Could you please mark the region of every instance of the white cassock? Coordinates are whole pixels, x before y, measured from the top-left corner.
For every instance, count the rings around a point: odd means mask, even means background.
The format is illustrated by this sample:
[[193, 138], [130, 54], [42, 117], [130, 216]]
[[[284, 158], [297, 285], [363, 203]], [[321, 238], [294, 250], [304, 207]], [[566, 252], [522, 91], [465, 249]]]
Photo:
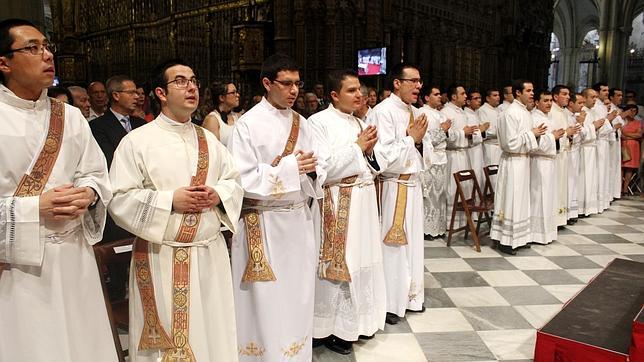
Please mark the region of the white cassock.
[[536, 108], [532, 110], [533, 128], [545, 123], [548, 131], [537, 139], [538, 147], [531, 152], [530, 188], [531, 228], [533, 242], [547, 244], [557, 239], [557, 225], [555, 217], [558, 213], [555, 202], [558, 202], [558, 194], [557, 190], [559, 178], [557, 172], [557, 147], [555, 138], [552, 131], [559, 128], [554, 125], [554, 121], [541, 111]]
[[[447, 228], [449, 229], [456, 190], [456, 183], [453, 174], [459, 171], [468, 170], [472, 168], [467, 152], [472, 138], [465, 135], [463, 128], [469, 124], [464, 110], [450, 102], [448, 102], [441, 111], [444, 116], [452, 121], [452, 125], [449, 131], [449, 137], [447, 143], [447, 191], [446, 195], [447, 201]], [[464, 212], [460, 211], [456, 213], [453, 228], [456, 229], [466, 225], [466, 218]], [[462, 184], [463, 191], [466, 198], [472, 193], [472, 183], [468, 181]]]
[[585, 106], [582, 108], [586, 115], [581, 133], [581, 153], [579, 173], [578, 194], [579, 214], [589, 215], [598, 213], [598, 176], [597, 153], [596, 131], [593, 123], [595, 120], [595, 113]]
[[[424, 264], [423, 206], [422, 191], [419, 175], [423, 168], [424, 161], [414, 144], [414, 139], [406, 134], [410, 119], [410, 108], [414, 119], [421, 114], [415, 107], [407, 105], [396, 95], [392, 93], [389, 97], [374, 107], [366, 123], [376, 125], [378, 132], [378, 142], [386, 159], [381, 164], [382, 175], [381, 206], [382, 237], [385, 238], [393, 224], [399, 184], [407, 185], [407, 192], [404, 225], [407, 244], [401, 245], [383, 244], [383, 252], [387, 297], [387, 312], [403, 317], [407, 309], [417, 311], [422, 309], [424, 298]], [[426, 136], [423, 142], [423, 153], [427, 158], [431, 153], [431, 144]], [[400, 174], [411, 174], [408, 181], [399, 180]]]
[[515, 100], [502, 115], [498, 123], [498, 137], [500, 146], [503, 151], [501, 158], [495, 190], [494, 216], [490, 238], [498, 241], [502, 244], [517, 248], [525, 245], [531, 241], [530, 215], [531, 211], [530, 204], [530, 163], [529, 152], [539, 147], [537, 141], [532, 131], [533, 125], [531, 114], [519, 100]]
[[498, 107], [499, 115], [507, 110], [509, 107], [513, 102], [508, 102], [504, 100]]
[[430, 155], [430, 164], [425, 163], [425, 168], [422, 174], [424, 209], [424, 233], [435, 237], [445, 233], [448, 221], [446, 212], [447, 204], [446, 189], [447, 181], [446, 177], [447, 157], [446, 153], [447, 141], [447, 134], [441, 127], [441, 123], [446, 122], [446, 118], [441, 112], [426, 105], [420, 108], [421, 112], [426, 114], [428, 122], [427, 135], [429, 137], [433, 147], [433, 151]]
[[595, 115], [595, 119], [604, 119], [603, 125], [596, 131], [597, 137], [597, 159], [598, 179], [598, 211], [601, 213], [609, 207], [612, 200], [613, 193], [610, 187], [611, 183], [611, 178], [610, 165], [613, 160], [610, 154], [610, 143], [614, 142], [615, 136], [613, 128], [607, 118], [608, 110], [601, 100], [597, 99], [592, 111]]
[[64, 105], [65, 116], [62, 143], [57, 159], [43, 192], [68, 183], [78, 187], [90, 187], [95, 190], [100, 199], [94, 208], [72, 221], [53, 222], [41, 221], [39, 213], [39, 196], [21, 197], [13, 196], [24, 174], [29, 173], [43, 146], [49, 127], [51, 106], [45, 90], [36, 102], [22, 99], [0, 84], [0, 233], [0, 261], [12, 264], [9, 269], [0, 272], [0, 361], [116, 361], [117, 358], [92, 245], [101, 240], [106, 216], [106, 206], [112, 196], [105, 159], [90, 130], [87, 122], [78, 109], [69, 105]]
[[[568, 155], [570, 148], [569, 138], [564, 134], [559, 140], [559, 148], [556, 155], [556, 178], [553, 189], [550, 191], [555, 191], [555, 198], [554, 202], [555, 214], [555, 224], [558, 226], [566, 225], [568, 217], [567, 206], [568, 208], [568, 172], [569, 164]], [[551, 111], [547, 114], [553, 128], [549, 130], [562, 129], [565, 131], [568, 127], [568, 120], [562, 108], [553, 101]]]
[[[240, 360], [283, 361], [310, 361], [312, 357], [312, 344], [315, 278], [318, 256], [314, 232], [314, 225], [309, 203], [313, 199], [322, 198], [323, 194], [321, 186], [325, 179], [324, 163], [318, 159], [315, 181], [309, 175], [300, 175], [295, 153], [284, 157], [276, 166], [271, 166], [276, 156], [281, 155], [287, 142], [293, 121], [293, 111], [289, 109], [277, 109], [264, 98], [236, 122], [229, 147], [239, 170], [245, 198], [258, 200], [259, 218], [265, 256], [275, 276], [275, 281], [242, 282], [249, 255], [247, 244], [247, 232], [243, 218], [239, 220], [238, 232], [233, 238], [231, 253]], [[299, 135], [293, 150], [318, 153], [313, 130], [307, 120], [300, 116]]]
[[[341, 112], [331, 104], [326, 109], [308, 118], [315, 130], [316, 139], [319, 144], [321, 153], [318, 157], [323, 158], [326, 165], [327, 178], [324, 185], [329, 187], [334, 207], [333, 212], [339, 216], [339, 191], [344, 177], [359, 176], [352, 184], [346, 239], [345, 258], [351, 279], [351, 282], [338, 282], [316, 277], [314, 328], [313, 338], [323, 338], [333, 335], [345, 340], [354, 341], [361, 335], [372, 335], [379, 329], [384, 329], [386, 310], [386, 299], [380, 228], [374, 179], [374, 175], [378, 170], [372, 168], [356, 142], [358, 135], [367, 125], [352, 115]], [[385, 158], [375, 149], [375, 160]], [[320, 233], [316, 233], [319, 248], [321, 246]]]
[[[161, 113], [155, 120], [130, 132], [118, 145], [110, 171], [110, 177], [114, 190], [114, 197], [109, 206], [110, 213], [118, 226], [149, 242], [148, 254], [159, 318], [164, 329], [172, 339], [173, 299], [173, 252], [176, 247], [187, 247], [190, 251], [189, 321], [188, 342], [197, 360], [237, 360], [237, 350], [234, 308], [230, 267], [226, 243], [220, 231], [222, 223], [234, 232], [241, 207], [242, 191], [231, 155], [212, 133], [205, 131], [209, 154], [209, 167], [205, 184], [215, 189], [221, 200], [221, 205], [202, 212], [197, 231], [192, 243], [174, 242], [184, 214], [171, 211], [174, 191], [179, 188], [190, 186], [191, 178], [196, 174], [198, 155], [197, 137], [194, 124], [175, 122]], [[164, 352], [157, 350], [137, 350], [144, 324], [144, 316], [140, 290], [136, 278], [136, 269], [134, 260], [130, 268], [129, 325], [129, 358], [133, 361], [154, 361]]]
[[[572, 136], [572, 140], [569, 139], [568, 163], [567, 188], [567, 219], [576, 219], [579, 215], [579, 202], [578, 195], [579, 185], [584, 182], [580, 175], [581, 151], [582, 133], [580, 132]], [[576, 116], [579, 114], [574, 114], [566, 108], [562, 111], [567, 118], [568, 126], [575, 126], [577, 123]]]
[[[485, 103], [477, 110], [481, 123], [489, 122], [490, 126], [486, 132], [486, 136], [484, 140], [484, 154], [485, 166], [494, 165], [498, 165], [500, 160], [501, 152], [502, 152], [497, 138], [497, 124], [500, 112], [497, 107], [492, 107], [489, 103]], [[496, 181], [496, 176], [493, 176], [492, 181]]]
[[[479, 131], [474, 132], [470, 141], [470, 146], [467, 150], [468, 157], [470, 161], [470, 167], [474, 170], [479, 187], [482, 191], [484, 186], [485, 178], [483, 168], [485, 164], [484, 160], [483, 139], [482, 133]], [[482, 123], [480, 120], [477, 112], [468, 107], [463, 108], [467, 118], [467, 126], [478, 126]], [[466, 194], [466, 197], [470, 197], [471, 194]]]
[[[611, 123], [613, 126], [615, 134], [615, 142], [610, 143], [611, 151], [611, 189], [613, 193], [613, 199], [621, 199], [622, 179], [622, 173], [621, 166], [622, 162], [621, 155], [621, 129], [616, 129], [615, 126], [619, 124], [623, 127], [626, 124], [621, 116], [616, 116]], [[614, 110], [621, 111], [618, 106], [611, 103], [609, 111], [610, 113]]]

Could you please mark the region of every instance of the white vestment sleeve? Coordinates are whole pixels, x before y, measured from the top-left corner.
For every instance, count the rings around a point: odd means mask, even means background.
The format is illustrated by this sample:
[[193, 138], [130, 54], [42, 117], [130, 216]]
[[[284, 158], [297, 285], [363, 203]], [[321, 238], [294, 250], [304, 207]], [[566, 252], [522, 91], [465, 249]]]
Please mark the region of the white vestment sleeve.
[[0, 262], [23, 265], [39, 266], [42, 262], [44, 247], [44, 243], [40, 241], [39, 225], [39, 196], [34, 196], [30, 197], [8, 197], [0, 198]]
[[318, 121], [313, 121], [309, 120], [314, 131], [314, 137], [319, 149], [318, 160], [324, 161], [326, 168], [327, 180], [339, 180], [345, 177], [359, 174], [362, 172], [360, 160], [364, 157], [363, 153], [358, 144], [354, 142], [335, 148], [331, 146], [330, 137], [326, 128], [319, 121], [325, 121], [322, 119]]
[[98, 199], [97, 204], [82, 216], [82, 224], [84, 236], [87, 241], [90, 245], [94, 245], [102, 239], [106, 218], [107, 206], [112, 197], [112, 194], [107, 165], [105, 158], [100, 148], [92, 135], [88, 124], [83, 119], [82, 134], [84, 149], [74, 176], [74, 187], [90, 187], [97, 193]]
[[307, 182], [300, 178], [298, 167], [297, 160], [293, 154], [287, 156], [281, 159], [278, 165], [274, 167], [267, 163], [260, 162], [257, 158], [256, 152], [253, 148], [248, 127], [245, 123], [241, 122], [234, 126], [231, 138], [229, 141], [229, 149], [234, 158], [240, 174], [241, 183], [247, 197], [254, 199], [265, 200], [286, 200], [300, 195], [301, 187], [301, 182]]
[[234, 166], [234, 162], [228, 150], [222, 145], [217, 142], [217, 148], [216, 155], [221, 158], [221, 168], [219, 171], [220, 177], [216, 184], [212, 186], [220, 197], [221, 203], [225, 211], [225, 214], [217, 205], [214, 209], [220, 220], [232, 232], [235, 234], [238, 220], [240, 215], [243, 197], [243, 190], [240, 184], [238, 171]]
[[174, 190], [167, 190], [161, 191], [150, 189], [151, 185], [144, 185], [144, 163], [134, 151], [130, 139], [126, 136], [121, 142], [115, 152], [110, 171], [110, 178], [113, 188], [113, 198], [109, 205], [109, 211], [117, 225], [150, 242], [162, 242], [171, 213]]

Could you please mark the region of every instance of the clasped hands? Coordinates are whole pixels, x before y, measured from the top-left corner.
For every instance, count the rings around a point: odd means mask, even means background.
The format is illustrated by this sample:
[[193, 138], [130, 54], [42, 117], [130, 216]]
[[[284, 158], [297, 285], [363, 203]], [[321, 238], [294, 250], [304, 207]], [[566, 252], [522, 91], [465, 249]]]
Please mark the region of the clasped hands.
[[66, 221], [75, 219], [85, 213], [90, 205], [93, 203], [96, 197], [95, 191], [89, 187], [75, 187], [71, 184], [65, 184], [42, 193], [39, 199], [39, 213], [42, 219], [53, 221]]
[[369, 155], [373, 154], [373, 149], [378, 140], [377, 128], [373, 125], [369, 125], [359, 133], [357, 138], [356, 143], [360, 148], [364, 154]]
[[174, 211], [184, 213], [189, 212], [193, 213], [200, 212], [205, 209], [209, 209], [221, 203], [219, 195], [212, 187], [204, 185], [192, 186], [178, 188], [174, 191], [173, 196], [172, 207]]
[[427, 118], [423, 112], [419, 117], [415, 119], [413, 123], [409, 125], [406, 132], [408, 136], [411, 136], [414, 140], [414, 144], [421, 144], [422, 140], [425, 135], [428, 125]]

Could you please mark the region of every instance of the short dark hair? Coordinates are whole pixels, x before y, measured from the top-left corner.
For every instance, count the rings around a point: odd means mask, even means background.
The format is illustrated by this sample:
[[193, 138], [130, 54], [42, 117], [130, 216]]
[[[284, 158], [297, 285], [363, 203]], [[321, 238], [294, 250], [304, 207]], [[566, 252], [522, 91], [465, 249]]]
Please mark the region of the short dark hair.
[[470, 88], [467, 92], [468, 99], [471, 99], [472, 94], [477, 93], [480, 95], [481, 95], [481, 93], [478, 89], [474, 88]]
[[620, 91], [620, 92], [623, 91], [619, 88], [615, 87], [609, 89], [609, 98], [613, 98], [615, 96], [615, 92]]
[[113, 93], [119, 91], [123, 91], [123, 82], [130, 81], [134, 82], [129, 76], [123, 75], [116, 75], [111, 77], [107, 80], [105, 85], [106, 87], [106, 91], [110, 105], [113, 103]]
[[497, 92], [501, 93], [498, 88], [492, 87], [485, 90], [485, 95], [486, 97], [490, 97], [492, 92]]
[[629, 93], [632, 93], [635, 98], [637, 96], [637, 92], [635, 90], [631, 89], [626, 89], [624, 93], [625, 95]]
[[592, 89], [598, 92], [600, 91], [601, 87], [608, 87], [608, 84], [605, 82], [596, 82], [598, 83], [593, 84]]
[[576, 102], [578, 97], [582, 97], [584, 96], [580, 93], [571, 93], [571, 94], [570, 98], [569, 103], [572, 102]]
[[190, 67], [187, 63], [182, 60], [178, 58], [167, 60], [159, 64], [154, 68], [150, 82], [151, 89], [155, 99], [160, 106], [161, 102], [156, 94], [155, 89], [158, 88], [163, 88], [167, 93], [167, 86], [168, 80], [166, 76], [166, 71], [170, 68], [177, 65], [181, 65], [185, 66]]
[[[342, 87], [342, 83], [345, 79], [349, 77], [353, 77], [358, 78], [358, 74], [355, 70], [349, 69], [345, 69], [343, 70], [338, 70], [330, 72], [328, 76], [326, 88], [329, 93], [333, 91], [339, 93]], [[320, 84], [319, 82], [315, 85]]]
[[551, 91], [552, 95], [558, 95], [560, 94], [562, 90], [566, 89], [570, 91], [570, 90], [566, 85], [558, 84], [554, 86]]
[[502, 93], [505, 94], [509, 94], [507, 93], [506, 92], [506, 88], [510, 87], [511, 88], [510, 90], [514, 97], [514, 91], [513, 93], [514, 88], [514, 84], [512, 83], [507, 83], [509, 84], [505, 84], [502, 88]]
[[454, 83], [453, 83], [449, 85], [446, 91], [448, 99], [448, 101], [452, 101], [451, 100], [452, 95], [457, 95], [457, 91], [459, 87], [465, 88], [462, 84]]
[[73, 100], [71, 92], [66, 88], [62, 87], [52, 87], [47, 90], [47, 95], [48, 97], [55, 98], [60, 95], [66, 95], [68, 99], [68, 104], [73, 104]]
[[525, 84], [532, 84], [532, 82], [528, 80], [524, 79], [517, 79], [513, 81], [512, 86], [512, 93], [515, 98], [517, 93], [518, 92], [523, 93], [523, 92], [525, 88]]
[[389, 84], [392, 90], [395, 89], [393, 83], [395, 79], [402, 79], [404, 75], [404, 70], [407, 69], [414, 69], [418, 70], [418, 67], [409, 63], [397, 63], [392, 69], [390, 73], [389, 80], [388, 84]]
[[535, 101], [537, 101], [541, 100], [541, 96], [545, 96], [552, 95], [552, 94], [549, 90], [545, 89], [541, 89], [535, 92], [535, 98], [534, 96]]
[[[33, 23], [24, 19], [13, 18], [0, 21], [0, 56], [4, 56], [10, 59], [13, 55], [13, 51], [12, 53], [11, 48], [15, 40], [11, 35], [10, 30], [15, 27], [22, 26], [30, 26], [38, 29]], [[5, 82], [4, 76], [0, 71], [0, 84]]]
[[429, 84], [423, 86], [420, 92], [420, 95], [424, 102], [424, 97], [429, 95], [431, 94], [433, 89], [438, 89], [440, 93], [441, 91], [440, 87], [434, 84]]
[[290, 57], [281, 53], [277, 53], [272, 55], [265, 59], [262, 65], [260, 73], [260, 82], [263, 78], [267, 78], [271, 81], [273, 81], [277, 78], [277, 74], [281, 71], [288, 71], [299, 72], [299, 67], [295, 61]]

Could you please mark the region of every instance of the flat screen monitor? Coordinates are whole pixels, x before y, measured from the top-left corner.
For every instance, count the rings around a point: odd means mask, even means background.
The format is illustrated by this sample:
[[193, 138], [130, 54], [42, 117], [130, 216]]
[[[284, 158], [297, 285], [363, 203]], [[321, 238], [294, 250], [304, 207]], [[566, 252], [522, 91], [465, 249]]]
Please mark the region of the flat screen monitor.
[[387, 47], [376, 48], [362, 49], [358, 50], [358, 75], [383, 75], [387, 74]]

